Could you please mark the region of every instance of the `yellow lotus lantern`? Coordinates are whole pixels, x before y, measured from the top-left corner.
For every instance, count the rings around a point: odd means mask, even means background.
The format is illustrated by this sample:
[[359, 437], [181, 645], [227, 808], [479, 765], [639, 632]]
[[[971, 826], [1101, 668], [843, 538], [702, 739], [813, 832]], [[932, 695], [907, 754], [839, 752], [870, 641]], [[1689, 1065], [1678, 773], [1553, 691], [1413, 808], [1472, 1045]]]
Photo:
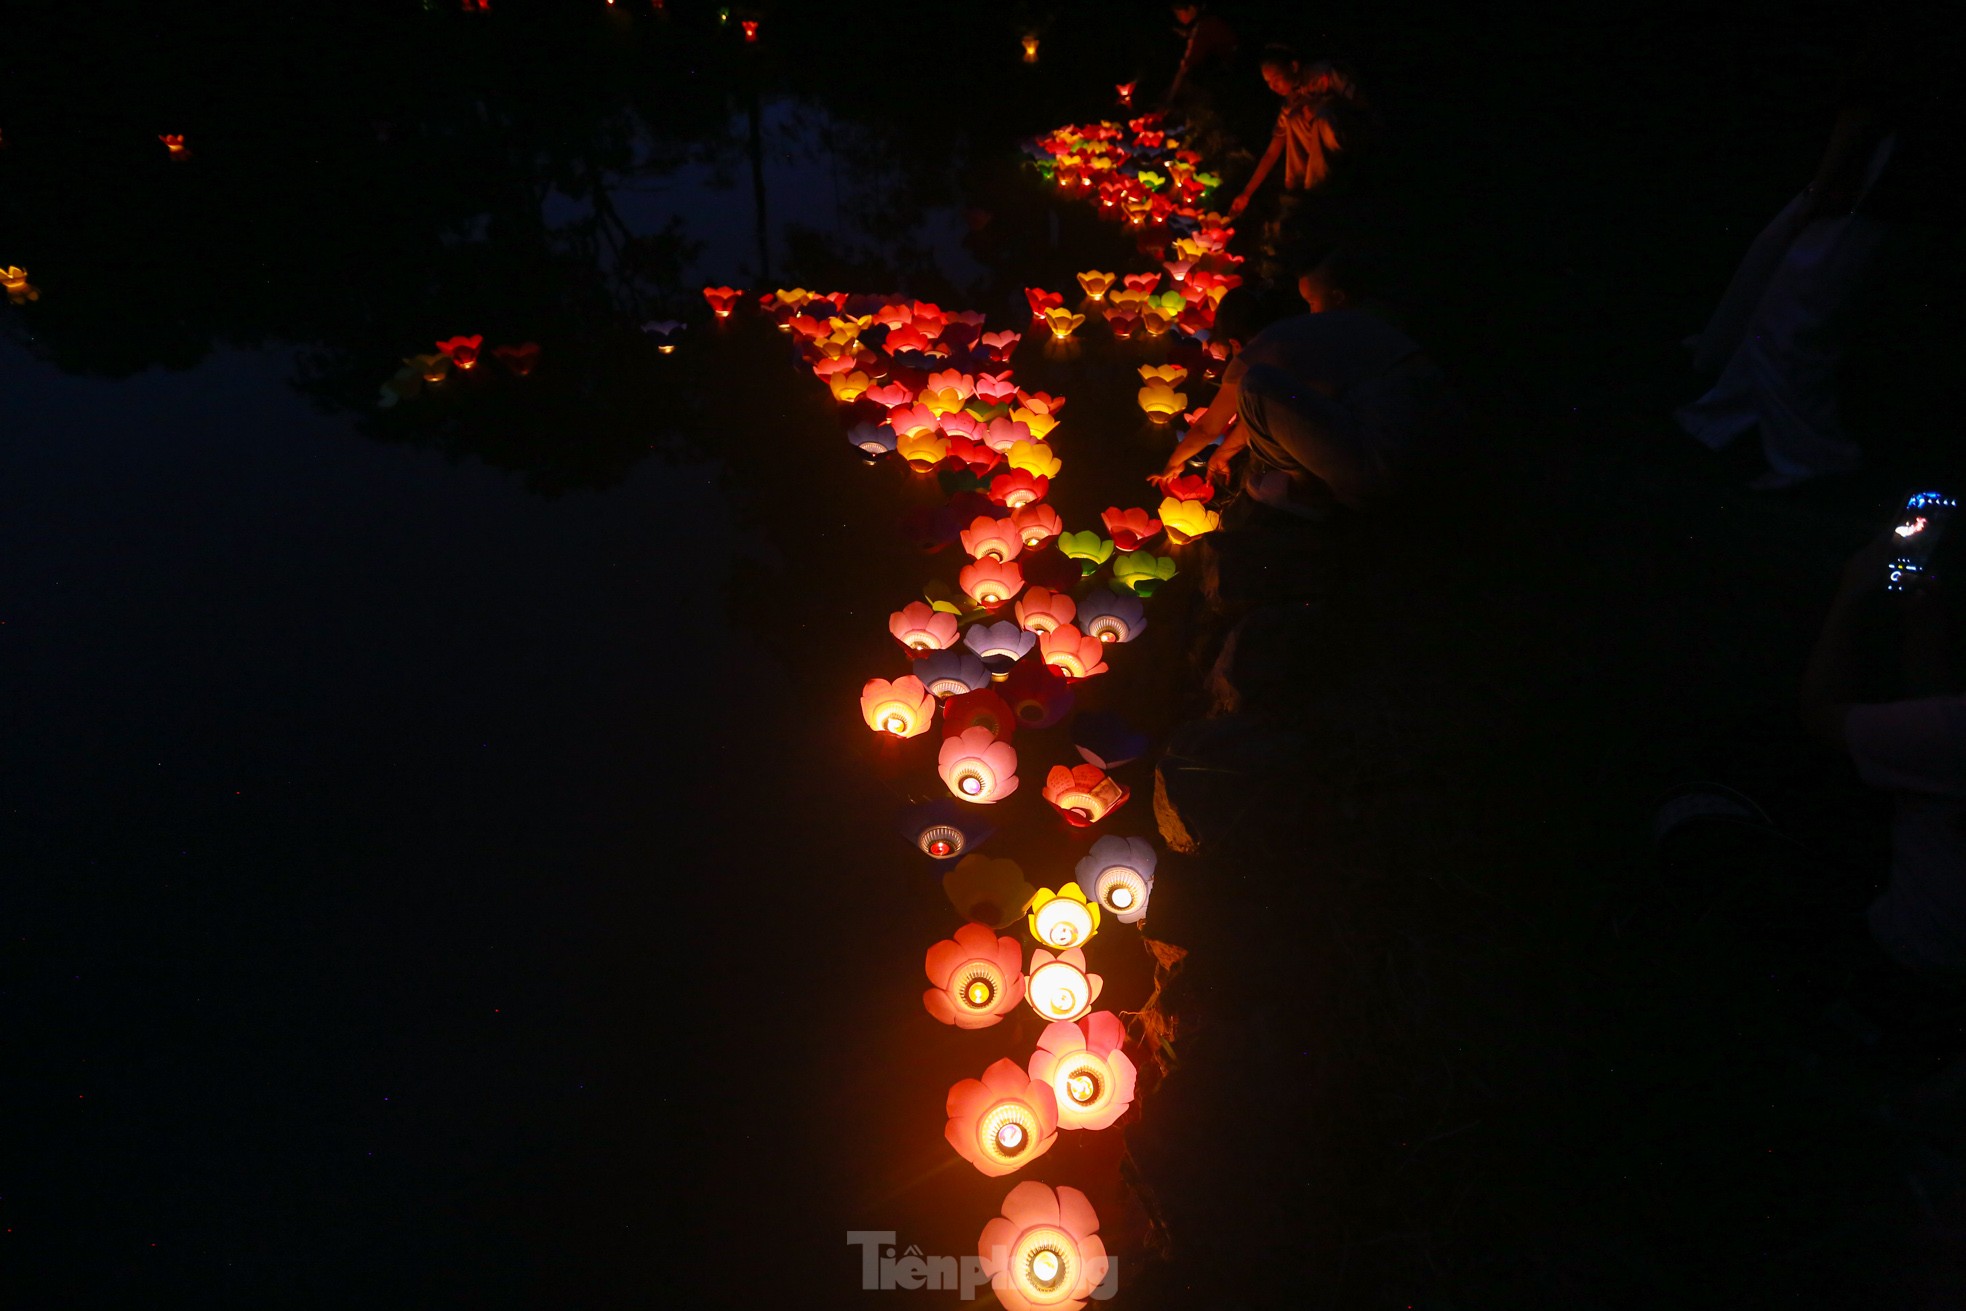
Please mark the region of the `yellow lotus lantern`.
[[1041, 412], [1021, 406], [1012, 410], [1010, 417], [1011, 422], [1023, 425], [1032, 438], [1043, 439], [1057, 426], [1058, 420], [1053, 414]]
[[1220, 524], [1220, 516], [1201, 502], [1177, 500], [1169, 496], [1163, 500], [1159, 508], [1159, 516], [1170, 539], [1178, 544], [1217, 530]]
[[1187, 394], [1175, 390], [1169, 383], [1156, 379], [1141, 388], [1137, 394], [1139, 404], [1144, 412], [1156, 422], [1163, 422], [1185, 410], [1187, 403]]
[[904, 739], [916, 736], [927, 730], [934, 721], [936, 702], [917, 676], [905, 675], [897, 680], [871, 679], [863, 687], [860, 700], [863, 716], [871, 729]]
[[1150, 308], [1142, 311], [1140, 318], [1141, 326], [1149, 336], [1160, 336], [1165, 334], [1174, 323], [1174, 317], [1155, 309]]
[[1034, 949], [1025, 983], [1025, 997], [1033, 1010], [1048, 1021], [1077, 1020], [1089, 1012], [1103, 985], [1102, 977], [1086, 973], [1084, 953], [1077, 949], [1068, 949], [1055, 955], [1043, 949]]
[[1031, 1078], [1046, 1084], [1053, 1090], [1060, 1129], [1097, 1131], [1111, 1126], [1132, 1105], [1138, 1072], [1123, 1050], [1125, 1030], [1117, 1015], [1110, 1011], [1098, 1011], [1075, 1023], [1062, 1021], [1046, 1026], [1026, 1067]]
[[1027, 909], [1027, 926], [1034, 940], [1056, 950], [1081, 947], [1099, 930], [1100, 908], [1089, 901], [1083, 889], [1074, 881], [1057, 890], [1039, 889]]
[[1055, 337], [1061, 339], [1069, 338], [1085, 321], [1085, 315], [1074, 313], [1062, 307], [1052, 307], [1045, 310], [1045, 318]]
[[1013, 443], [1005, 458], [1013, 469], [1021, 469], [1038, 477], [1055, 478], [1062, 468], [1062, 463], [1046, 443], [1020, 440]]
[[441, 352], [435, 352], [430, 354], [405, 357], [405, 364], [414, 369], [425, 383], [434, 384], [442, 382], [448, 375], [451, 363], [449, 356]]
[[10, 301], [16, 304], [21, 304], [39, 299], [40, 292], [28, 280], [28, 272], [24, 267], [10, 266], [0, 267], [0, 289], [4, 289]]
[[1103, 299], [1107, 292], [1117, 280], [1117, 276], [1112, 273], [1093, 271], [1077, 273], [1077, 279], [1089, 298], [1096, 301]]
[[1002, 1203], [1002, 1213], [983, 1228], [978, 1241], [980, 1269], [990, 1278], [992, 1290], [1005, 1311], [1082, 1311], [1087, 1299], [1106, 1284], [1111, 1266], [1103, 1241], [1097, 1236], [1098, 1215], [1081, 1191], [1063, 1186], [1054, 1189], [1034, 1180], [1013, 1187]]
[[1138, 372], [1143, 381], [1149, 383], [1156, 381], [1164, 382], [1172, 387], [1179, 387], [1188, 377], [1188, 371], [1184, 366], [1177, 364], [1165, 364], [1161, 365], [1144, 365], [1139, 367]]
[[911, 430], [900, 435], [897, 440], [896, 450], [916, 472], [927, 472], [932, 470], [946, 458], [949, 452], [949, 440], [937, 430], [927, 431]]
[[945, 1137], [962, 1157], [987, 1176], [1002, 1176], [1016, 1171], [1047, 1152], [1056, 1140], [1059, 1113], [1051, 1083], [1038, 1081], [1014, 1061], [1006, 1058], [991, 1064], [980, 1079], [965, 1079], [952, 1086], [947, 1094]]
[[855, 401], [873, 385], [873, 380], [864, 371], [854, 370], [850, 372], [833, 374], [829, 381], [829, 386], [835, 398], [842, 403], [849, 403]]

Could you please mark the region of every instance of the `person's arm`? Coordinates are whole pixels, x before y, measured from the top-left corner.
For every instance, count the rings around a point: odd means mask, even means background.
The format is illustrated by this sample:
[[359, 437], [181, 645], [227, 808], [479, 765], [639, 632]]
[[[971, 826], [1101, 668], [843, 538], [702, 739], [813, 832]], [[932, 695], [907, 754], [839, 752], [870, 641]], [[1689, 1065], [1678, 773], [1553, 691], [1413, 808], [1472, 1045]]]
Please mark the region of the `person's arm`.
[[1186, 435], [1177, 445], [1160, 473], [1149, 477], [1148, 482], [1160, 485], [1181, 474], [1186, 464], [1213, 443], [1234, 420], [1237, 412], [1239, 389], [1236, 384], [1225, 380], [1207, 410], [1191, 427]]
[[1863, 601], [1883, 585], [1887, 565], [1896, 548], [1896, 538], [1888, 533], [1861, 549], [1846, 565], [1836, 595], [1806, 667], [1801, 687], [1800, 710], [1804, 726], [1817, 738], [1840, 747], [1846, 745], [1845, 724], [1850, 708], [1846, 693], [1854, 670]]
[[1238, 215], [1242, 213], [1282, 156], [1285, 142], [1283, 133], [1279, 131], [1273, 135], [1269, 146], [1243, 190], [1231, 204], [1230, 215]]
[[1210, 480], [1227, 482], [1231, 463], [1247, 444], [1247, 431], [1244, 425], [1237, 423], [1229, 431], [1208, 461], [1206, 473]]

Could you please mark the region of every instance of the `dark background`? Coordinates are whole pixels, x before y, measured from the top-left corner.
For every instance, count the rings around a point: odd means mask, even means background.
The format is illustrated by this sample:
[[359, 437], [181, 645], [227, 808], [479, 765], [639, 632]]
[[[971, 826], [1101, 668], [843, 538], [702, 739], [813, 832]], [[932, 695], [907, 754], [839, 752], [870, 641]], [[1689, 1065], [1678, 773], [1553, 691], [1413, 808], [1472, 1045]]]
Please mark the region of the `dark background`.
[[[939, 1134], [941, 1091], [981, 1063], [919, 1014], [921, 948], [952, 927], [932, 875], [886, 826], [927, 757], [880, 758], [853, 711], [860, 681], [897, 672], [883, 617], [951, 564], [900, 550], [893, 517], [932, 492], [844, 452], [832, 404], [755, 321], [714, 331], [697, 293], [704, 283], [906, 291], [1019, 326], [1022, 289], [1134, 258], [1086, 215], [1055, 209], [1014, 162], [1021, 136], [1108, 113], [1114, 81], [1165, 81], [1178, 46], [1158, 5], [766, 7], [753, 49], [700, 6], [497, 4], [485, 15], [395, 5], [15, 6], [0, 99], [0, 262], [28, 266], [43, 299], [0, 312], [0, 639], [7, 1082], [0, 1216], [10, 1305], [834, 1305], [858, 1297], [846, 1229], [894, 1229], [931, 1251], [962, 1251], [1003, 1190], [952, 1168]], [[1142, 1139], [1175, 1247], [1125, 1294], [1136, 1305], [1942, 1305], [1945, 1195], [1914, 1169], [1952, 1144], [1878, 1125], [1891, 1080], [1818, 1051], [1764, 951], [1695, 913], [1634, 939], [1632, 846], [1646, 794], [1629, 762], [1674, 733], [1784, 707], [1836, 565], [1911, 487], [1956, 478], [1957, 233], [1915, 234], [1883, 284], [1850, 368], [1850, 423], [1879, 461], [1863, 478], [1794, 498], [1753, 501], [1662, 418], [1695, 387], [1680, 354], [1749, 238], [1814, 169], [1857, 10], [1825, 5], [1513, 7], [1498, 15], [1407, 3], [1301, 22], [1293, 5], [1223, 7], [1256, 42], [1276, 31], [1359, 66], [1387, 118], [1388, 244], [1407, 317], [1481, 415], [1482, 472], [1361, 570], [1348, 697], [1364, 723], [1309, 809], [1337, 844], [1165, 866], [1155, 935], [1190, 944], [1196, 1040]], [[1019, 357], [1019, 380], [1070, 394], [1059, 505], [1072, 527], [1128, 497], [1161, 448], [1092, 348]], [[1142, 648], [1089, 696], [1161, 728], [1190, 708], [1207, 630], [1177, 590]], [[542, 365], [378, 412], [375, 389], [406, 356], [462, 332], [542, 343]], [[1030, 767], [1005, 848], [1054, 885], [1077, 851], [1041, 821]], [[1093, 957], [1130, 1007], [1144, 985], [1134, 948], [1113, 934]], [[770, 221], [758, 267], [748, 112], [756, 102]], [[636, 325], [686, 317], [685, 347], [659, 358]], [[1119, 832], [1150, 831], [1140, 772]]]

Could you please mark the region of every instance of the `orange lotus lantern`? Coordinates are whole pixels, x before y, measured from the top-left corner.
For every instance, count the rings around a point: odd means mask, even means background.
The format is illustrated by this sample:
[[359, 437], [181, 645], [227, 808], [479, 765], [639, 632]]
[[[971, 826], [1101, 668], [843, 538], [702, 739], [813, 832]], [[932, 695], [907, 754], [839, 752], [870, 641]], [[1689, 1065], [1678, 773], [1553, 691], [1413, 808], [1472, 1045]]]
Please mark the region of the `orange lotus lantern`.
[[866, 393], [873, 386], [873, 379], [866, 373], [857, 369], [849, 372], [837, 372], [831, 375], [828, 384], [835, 398], [842, 403], [851, 403]]
[[1027, 63], [1034, 63], [1038, 61], [1039, 37], [1033, 34], [1027, 34], [1022, 39], [1023, 61]]
[[1016, 750], [1007, 743], [997, 740], [986, 728], [974, 727], [944, 741], [938, 755], [938, 773], [956, 798], [978, 804], [993, 804], [1014, 793], [1018, 785]]
[[39, 299], [40, 291], [28, 281], [28, 271], [24, 268], [9, 265], [0, 268], [0, 288], [4, 290], [11, 303], [21, 304]]
[[1024, 996], [1021, 944], [1014, 938], [1000, 937], [989, 927], [973, 923], [960, 927], [951, 938], [936, 943], [925, 954], [925, 972], [932, 987], [923, 995], [925, 1009], [942, 1023], [966, 1030], [995, 1026]]
[[1072, 623], [1076, 612], [1075, 602], [1069, 594], [1040, 587], [1029, 587], [1017, 601], [1015, 613], [1018, 622], [1028, 631], [1042, 635]]
[[980, 516], [958, 535], [964, 551], [975, 560], [993, 559], [999, 561], [1013, 560], [1024, 547], [1011, 519]]
[[1104, 660], [1105, 643], [1084, 633], [1072, 624], [1062, 624], [1040, 633], [1039, 641], [1041, 657], [1044, 663], [1066, 679], [1075, 681], [1105, 673], [1109, 669]]
[[978, 343], [989, 355], [992, 360], [1001, 363], [1009, 361], [1021, 339], [1021, 334], [1013, 331], [1002, 331], [991, 333], [984, 333], [978, 338]]
[[1002, 1176], [1016, 1171], [1047, 1152], [1055, 1141], [1059, 1114], [1051, 1084], [1034, 1078], [1013, 1060], [1000, 1059], [986, 1069], [982, 1079], [965, 1079], [952, 1086], [947, 1094], [945, 1137], [962, 1157], [987, 1176]]
[[[1140, 323], [1142, 328], [1150, 337], [1164, 335], [1174, 323], [1174, 318], [1155, 309], [1146, 309], [1141, 312]], [[1185, 403], [1185, 398], [1181, 398], [1176, 408]]]
[[1040, 441], [1026, 441], [1021, 440], [1013, 443], [1006, 455], [1007, 463], [1014, 469], [1024, 471], [1036, 477], [1047, 479], [1055, 478], [1062, 469], [1062, 461], [1055, 456], [1048, 445]]
[[166, 147], [169, 158], [180, 161], [188, 159], [191, 153], [182, 134], [160, 134], [158, 138]]
[[1038, 889], [1026, 909], [1028, 930], [1035, 941], [1056, 950], [1083, 946], [1099, 929], [1100, 909], [1074, 881], [1058, 890]]
[[1220, 515], [1201, 502], [1178, 500], [1170, 496], [1163, 500], [1159, 508], [1160, 517], [1171, 541], [1180, 544], [1214, 531], [1220, 526]]
[[1088, 1013], [1103, 985], [1102, 977], [1086, 973], [1084, 955], [1079, 949], [1068, 949], [1055, 955], [1039, 947], [1033, 950], [1029, 970], [1025, 978], [1025, 999], [1033, 1010], [1050, 1022], [1076, 1020]]
[[871, 679], [863, 686], [860, 702], [863, 715], [870, 728], [900, 738], [910, 738], [925, 732], [934, 720], [936, 702], [919, 679], [910, 674], [895, 680]]
[[478, 362], [483, 339], [482, 335], [458, 336], [435, 343], [437, 350], [448, 356], [453, 366], [462, 372], [472, 370]]
[[991, 481], [987, 493], [990, 500], [1013, 510], [1027, 506], [1042, 500], [1049, 491], [1048, 479], [1022, 470], [1014, 470], [1009, 473], [999, 475]]
[[1131, 82], [1115, 85], [1119, 103], [1123, 107], [1131, 107], [1137, 83]]
[[1172, 387], [1177, 387], [1184, 383], [1189, 375], [1185, 367], [1178, 364], [1165, 364], [1161, 365], [1143, 365], [1138, 368], [1138, 372], [1144, 383], [1151, 383], [1157, 381], [1163, 382]]
[[726, 318], [730, 317], [736, 305], [744, 293], [740, 290], [726, 286], [706, 288], [703, 293], [716, 318]]
[[898, 435], [896, 450], [916, 472], [929, 472], [948, 457], [950, 441], [937, 430], [926, 431], [911, 430]]
[[1012, 1189], [1002, 1203], [1002, 1214], [986, 1223], [978, 1239], [980, 1265], [1005, 1311], [1081, 1311], [1087, 1299], [1107, 1283], [1110, 1263], [1105, 1247], [1097, 1233], [1098, 1217], [1090, 1202], [1080, 1190], [1062, 1186], [1056, 1189], [1029, 1180]]
[[987, 610], [995, 609], [1010, 601], [1023, 587], [1023, 575], [1018, 565], [1006, 558], [981, 558], [962, 568], [958, 576], [958, 585], [966, 596], [977, 605]]
[[1107, 292], [1117, 280], [1116, 274], [1094, 271], [1077, 273], [1077, 279], [1088, 297], [1095, 301], [1103, 299]]
[[957, 639], [959, 626], [956, 616], [936, 609], [926, 602], [916, 601], [890, 615], [890, 632], [909, 652], [922, 654], [951, 647]]
[[1115, 506], [1103, 511], [1102, 522], [1115, 547], [1122, 552], [1131, 552], [1138, 549], [1160, 532], [1163, 525], [1143, 509], [1137, 508], [1122, 509]]
[[[1176, 390], [1166, 382], [1154, 379], [1142, 387], [1137, 394], [1138, 403], [1144, 412], [1155, 422], [1164, 422], [1185, 410], [1187, 403], [1187, 394]], [[1147, 316], [1143, 316], [1144, 323]]]
[[1010, 518], [1013, 527], [1025, 548], [1036, 548], [1063, 531], [1062, 519], [1052, 507], [1042, 504], [1033, 504], [1014, 510]]
[[1073, 313], [1062, 307], [1048, 308], [1044, 313], [1045, 320], [1056, 338], [1061, 339], [1069, 338], [1075, 330], [1085, 322], [1085, 315]]
[[1073, 767], [1055, 766], [1049, 773], [1043, 791], [1044, 798], [1074, 827], [1087, 827], [1102, 820], [1130, 799], [1130, 791], [1096, 766], [1081, 764]]
[[1047, 1025], [1026, 1068], [1032, 1079], [1047, 1084], [1054, 1093], [1059, 1129], [1095, 1131], [1111, 1127], [1129, 1108], [1136, 1090], [1137, 1069], [1124, 1052], [1125, 1029], [1117, 1015], [1110, 1011], [1094, 1012], [1077, 1023], [1061, 1021]]

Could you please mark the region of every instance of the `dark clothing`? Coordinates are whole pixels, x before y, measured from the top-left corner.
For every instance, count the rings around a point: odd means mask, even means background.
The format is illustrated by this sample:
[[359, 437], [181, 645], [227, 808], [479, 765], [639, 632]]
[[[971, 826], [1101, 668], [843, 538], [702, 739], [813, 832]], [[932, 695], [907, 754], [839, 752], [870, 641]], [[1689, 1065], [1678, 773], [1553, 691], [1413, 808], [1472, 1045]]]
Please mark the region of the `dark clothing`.
[[1187, 30], [1187, 40], [1176, 81], [1185, 86], [1200, 72], [1229, 65], [1236, 51], [1239, 42], [1233, 29], [1226, 21], [1211, 12], [1202, 12]]

